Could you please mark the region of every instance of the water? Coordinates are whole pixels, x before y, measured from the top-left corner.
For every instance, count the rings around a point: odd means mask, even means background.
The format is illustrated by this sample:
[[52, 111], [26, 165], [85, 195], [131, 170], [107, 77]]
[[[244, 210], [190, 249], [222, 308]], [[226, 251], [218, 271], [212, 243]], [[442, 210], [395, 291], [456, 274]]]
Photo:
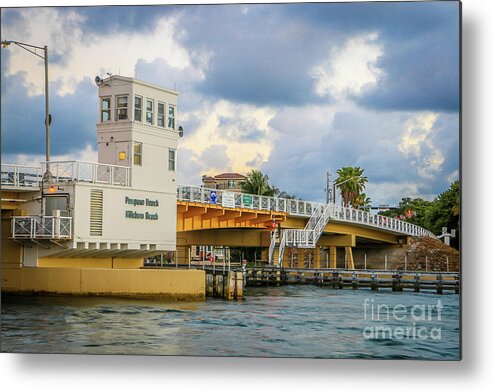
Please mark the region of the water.
[[[278, 357], [459, 359], [459, 295], [442, 295], [407, 292], [373, 292], [365, 290], [336, 290], [311, 286], [285, 286], [280, 287], [249, 288], [247, 298], [239, 302], [210, 299], [204, 302], [166, 302], [155, 300], [138, 300], [107, 298], [12, 296], [3, 297], [1, 315], [1, 350], [9, 352], [177, 355]], [[378, 327], [384, 327], [393, 336], [377, 334]], [[421, 330], [421, 337], [415, 335], [417, 328]], [[405, 332], [403, 338], [398, 329]]]

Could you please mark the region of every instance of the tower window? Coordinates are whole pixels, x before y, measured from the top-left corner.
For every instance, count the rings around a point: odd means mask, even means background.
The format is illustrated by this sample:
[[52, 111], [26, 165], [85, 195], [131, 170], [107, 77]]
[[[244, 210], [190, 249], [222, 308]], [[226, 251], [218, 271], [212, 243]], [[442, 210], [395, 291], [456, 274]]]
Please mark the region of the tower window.
[[134, 165], [138, 165], [141, 166], [142, 164], [142, 143], [135, 142], [134, 145]]
[[136, 96], [134, 98], [134, 121], [138, 121], [141, 122], [142, 120], [142, 97]]
[[106, 98], [102, 98], [101, 105], [101, 122], [106, 122], [111, 120], [111, 99], [112, 98], [108, 97]]
[[157, 125], [160, 127], [164, 127], [165, 125], [165, 104], [163, 103], [158, 102], [157, 121]]
[[171, 171], [175, 171], [176, 165], [176, 150], [170, 149], [168, 151], [168, 170]]
[[175, 129], [175, 107], [171, 105], [169, 105], [168, 118], [168, 128]]
[[146, 104], [146, 121], [147, 123], [152, 125], [153, 123], [153, 109], [154, 107], [153, 102], [154, 104], [153, 100], [149, 99], [147, 99]]
[[120, 120], [124, 120], [128, 119], [128, 96], [117, 96], [116, 99], [117, 106], [116, 109], [116, 117], [117, 121]]

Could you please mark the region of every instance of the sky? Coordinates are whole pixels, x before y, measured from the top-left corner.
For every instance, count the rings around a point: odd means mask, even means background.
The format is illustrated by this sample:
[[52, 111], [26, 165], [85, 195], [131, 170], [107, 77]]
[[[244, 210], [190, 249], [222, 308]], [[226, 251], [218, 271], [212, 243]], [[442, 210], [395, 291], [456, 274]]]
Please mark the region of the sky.
[[[96, 124], [98, 117], [98, 91], [93, 78], [113, 73], [144, 80], [179, 92], [178, 121], [185, 131], [178, 148], [178, 183], [200, 186], [202, 175], [233, 171], [246, 174], [253, 169], [261, 170], [277, 188], [303, 199], [325, 201], [326, 174], [345, 166], [360, 166], [369, 180], [365, 191], [374, 205], [385, 204], [396, 205], [402, 197], [420, 197], [431, 200], [459, 177], [459, 5], [456, 1], [422, 2], [252, 4], [81, 7], [3, 8], [1, 14], [1, 38], [49, 46], [52, 159], [97, 161]], [[1, 150], [3, 163], [36, 164], [44, 160], [44, 69], [42, 61], [19, 48], [1, 49]]]

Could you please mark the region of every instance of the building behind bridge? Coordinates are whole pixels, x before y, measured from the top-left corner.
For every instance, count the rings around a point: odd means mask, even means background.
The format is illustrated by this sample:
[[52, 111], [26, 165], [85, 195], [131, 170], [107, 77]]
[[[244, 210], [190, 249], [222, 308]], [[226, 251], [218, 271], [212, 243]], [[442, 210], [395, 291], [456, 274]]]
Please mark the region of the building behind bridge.
[[235, 191], [240, 192], [242, 189], [242, 184], [246, 181], [246, 176], [238, 173], [232, 172], [226, 172], [214, 176], [204, 175], [202, 178], [203, 187], [207, 188], [214, 189]]

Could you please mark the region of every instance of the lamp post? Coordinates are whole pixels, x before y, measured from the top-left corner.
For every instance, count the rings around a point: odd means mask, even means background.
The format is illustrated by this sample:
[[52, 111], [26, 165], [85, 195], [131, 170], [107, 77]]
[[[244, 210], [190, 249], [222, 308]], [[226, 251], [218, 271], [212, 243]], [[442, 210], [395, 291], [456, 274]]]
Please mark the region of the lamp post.
[[326, 190], [325, 188], [326, 194], [326, 203], [328, 204], [332, 201], [333, 195], [333, 191], [330, 187], [330, 176], [331, 178], [330, 172], [327, 172], [326, 175], [327, 175], [326, 180]]
[[[45, 138], [46, 148], [46, 171], [43, 176], [43, 180], [47, 180], [51, 179], [51, 174], [49, 166], [50, 158], [50, 134], [51, 116], [49, 112], [49, 94], [48, 71], [48, 47], [45, 45], [44, 47], [40, 47], [33, 45], [16, 41], [4, 40], [1, 43], [2, 48], [7, 48], [10, 44], [14, 44], [27, 51], [44, 60], [45, 68], [45, 124], [46, 134]], [[40, 50], [44, 52], [44, 56], [36, 51]]]

